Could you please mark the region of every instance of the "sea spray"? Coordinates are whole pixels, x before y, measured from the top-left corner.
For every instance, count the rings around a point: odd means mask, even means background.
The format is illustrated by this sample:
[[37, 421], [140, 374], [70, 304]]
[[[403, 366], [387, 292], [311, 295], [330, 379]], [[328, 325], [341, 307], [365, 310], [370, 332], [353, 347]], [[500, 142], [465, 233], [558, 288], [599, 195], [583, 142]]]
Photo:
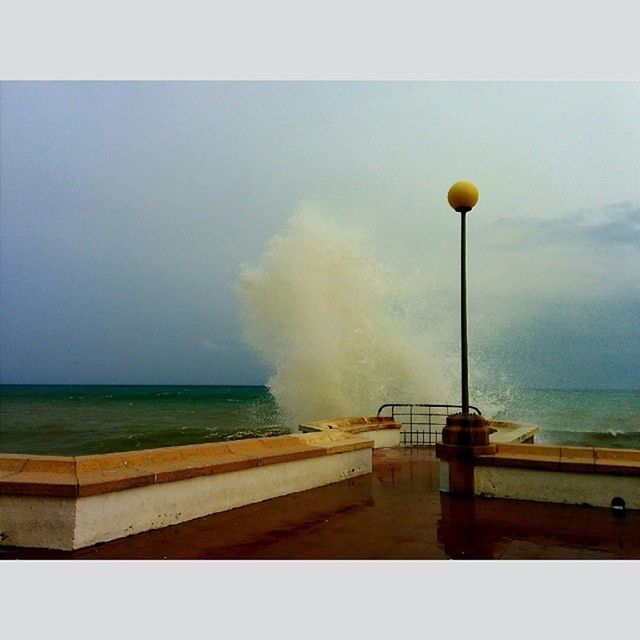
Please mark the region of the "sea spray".
[[274, 373], [267, 384], [282, 409], [295, 421], [357, 415], [372, 415], [381, 404], [388, 402], [452, 402], [457, 398], [445, 366], [438, 336], [412, 326], [403, 304], [411, 295], [385, 265], [393, 264], [393, 252], [378, 254], [360, 231], [344, 228], [334, 220], [320, 213], [308, 210], [294, 214], [283, 234], [271, 239], [258, 265], [243, 267], [238, 288], [241, 300], [244, 337]]

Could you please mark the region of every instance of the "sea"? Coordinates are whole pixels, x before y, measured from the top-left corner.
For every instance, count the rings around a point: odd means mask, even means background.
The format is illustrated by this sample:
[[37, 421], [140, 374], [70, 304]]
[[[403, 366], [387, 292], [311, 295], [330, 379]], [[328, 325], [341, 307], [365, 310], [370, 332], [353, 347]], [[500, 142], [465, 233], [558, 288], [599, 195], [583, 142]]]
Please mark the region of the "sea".
[[[0, 385], [0, 451], [7, 453], [29, 453], [45, 455], [80, 455], [146, 449], [165, 446], [236, 440], [250, 437], [284, 435], [296, 429], [265, 386], [106, 386], [82, 385]], [[536, 439], [537, 443], [622, 448], [640, 448], [640, 390], [591, 390], [515, 389], [501, 405], [487, 413], [480, 407], [485, 417], [534, 423], [542, 429]]]

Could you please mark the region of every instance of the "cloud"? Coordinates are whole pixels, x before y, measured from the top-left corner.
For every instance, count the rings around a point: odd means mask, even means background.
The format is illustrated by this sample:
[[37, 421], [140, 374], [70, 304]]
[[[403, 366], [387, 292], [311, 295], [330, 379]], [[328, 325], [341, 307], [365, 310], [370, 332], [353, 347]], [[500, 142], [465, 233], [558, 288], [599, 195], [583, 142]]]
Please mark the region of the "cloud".
[[516, 244], [535, 246], [557, 245], [569, 242], [574, 246], [594, 243], [603, 244], [627, 244], [640, 246], [640, 206], [629, 201], [607, 205], [598, 209], [578, 212], [573, 214], [553, 219], [523, 218], [502, 218], [491, 228], [495, 236], [495, 246], [502, 248]]
[[618, 203], [605, 208], [603, 212], [608, 217], [603, 220], [598, 220], [593, 224], [587, 219], [582, 221], [583, 227], [589, 238], [597, 242], [631, 244], [640, 246], [640, 206], [629, 203]]
[[488, 299], [517, 300], [522, 303], [566, 305], [576, 303], [631, 299], [637, 297], [640, 292], [639, 264], [640, 260], [640, 207], [629, 202], [621, 202], [552, 219], [519, 218], [501, 220], [478, 232], [484, 236], [477, 241], [483, 248], [476, 268], [480, 272], [478, 286]]

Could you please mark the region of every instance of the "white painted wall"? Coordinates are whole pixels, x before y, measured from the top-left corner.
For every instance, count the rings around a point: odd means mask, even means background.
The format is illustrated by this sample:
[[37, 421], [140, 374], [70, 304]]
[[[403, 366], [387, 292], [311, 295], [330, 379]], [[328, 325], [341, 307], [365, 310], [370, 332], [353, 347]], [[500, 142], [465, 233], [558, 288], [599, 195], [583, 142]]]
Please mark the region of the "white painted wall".
[[361, 449], [355, 451], [207, 476], [86, 497], [78, 499], [74, 548], [80, 548], [100, 542], [170, 525], [268, 499], [313, 488], [372, 472], [371, 449]]
[[0, 500], [0, 530], [4, 535], [2, 545], [29, 547], [42, 547], [54, 549], [71, 550], [73, 545], [75, 522], [76, 498], [1, 495]]
[[564, 472], [504, 467], [476, 466], [475, 471], [476, 494], [485, 496], [570, 504], [585, 504], [601, 507], [609, 507], [613, 498], [618, 496], [624, 498], [627, 509], [640, 509], [640, 477]]
[[383, 429], [385, 430], [369, 431], [358, 433], [357, 436], [361, 436], [368, 440], [373, 440], [374, 444], [374, 449], [393, 447], [400, 447], [400, 429]]

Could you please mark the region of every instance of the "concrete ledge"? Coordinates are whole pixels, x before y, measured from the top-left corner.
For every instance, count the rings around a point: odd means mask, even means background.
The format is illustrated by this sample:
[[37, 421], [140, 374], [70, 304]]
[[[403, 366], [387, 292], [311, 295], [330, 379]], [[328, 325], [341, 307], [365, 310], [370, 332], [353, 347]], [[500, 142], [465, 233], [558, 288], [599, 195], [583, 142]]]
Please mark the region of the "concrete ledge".
[[364, 417], [358, 416], [328, 420], [307, 422], [299, 425], [299, 430], [303, 433], [326, 432], [339, 432], [362, 436], [372, 440], [375, 448], [398, 447], [400, 443], [400, 430], [403, 425], [389, 417], [381, 416], [374, 416]]
[[230, 443], [212, 443], [97, 455], [64, 457], [0, 454], [0, 495], [20, 495], [78, 497], [107, 493], [138, 487], [239, 470], [372, 447], [374, 442], [365, 438], [355, 438], [341, 432], [334, 432], [241, 440]]
[[474, 464], [478, 466], [501, 466], [556, 471], [567, 471], [579, 473], [615, 475], [640, 476], [640, 450], [616, 449], [610, 449], [591, 447], [573, 447], [547, 446], [520, 444], [498, 444], [496, 454], [477, 456], [474, 460]]
[[487, 420], [487, 424], [491, 430], [490, 441], [493, 444], [506, 443], [533, 443], [535, 435], [539, 432], [539, 426], [528, 423], [520, 423], [505, 421]]
[[[479, 456], [474, 459], [474, 478], [476, 495], [537, 501], [610, 507], [613, 497], [622, 497], [628, 509], [640, 509], [640, 450], [611, 449], [584, 447], [564, 447], [512, 444], [499, 444], [494, 455]], [[442, 491], [448, 490], [441, 484]]]
[[4, 470], [0, 478], [0, 494], [53, 496], [62, 497], [75, 497], [77, 493], [77, 479], [75, 471], [75, 459], [71, 457], [49, 456], [25, 456], [5, 454], [0, 454], [0, 468]]
[[63, 457], [0, 455], [0, 527], [5, 545], [39, 547], [70, 550], [172, 524], [279, 496], [328, 484], [371, 472], [373, 440], [338, 432], [320, 432], [220, 443], [166, 448], [92, 456]]
[[565, 446], [544, 446], [532, 444], [538, 429], [536, 425], [498, 421], [487, 421], [492, 432], [489, 437], [495, 451], [484, 451], [480, 448], [437, 444], [437, 454], [440, 459], [440, 490], [445, 493], [467, 492], [472, 495], [572, 504], [586, 504], [609, 508], [614, 497], [623, 498], [626, 508], [640, 509], [640, 450]]
[[[299, 425], [299, 430], [304, 433], [323, 431], [332, 431], [362, 435], [374, 441], [374, 448], [396, 447], [400, 446], [400, 431], [402, 427], [402, 423], [395, 421], [391, 416], [359, 416], [317, 421], [311, 421]], [[491, 431], [490, 438], [490, 444], [505, 443], [533, 443], [534, 437], [539, 431], [539, 427], [533, 424], [502, 421], [486, 421]]]

